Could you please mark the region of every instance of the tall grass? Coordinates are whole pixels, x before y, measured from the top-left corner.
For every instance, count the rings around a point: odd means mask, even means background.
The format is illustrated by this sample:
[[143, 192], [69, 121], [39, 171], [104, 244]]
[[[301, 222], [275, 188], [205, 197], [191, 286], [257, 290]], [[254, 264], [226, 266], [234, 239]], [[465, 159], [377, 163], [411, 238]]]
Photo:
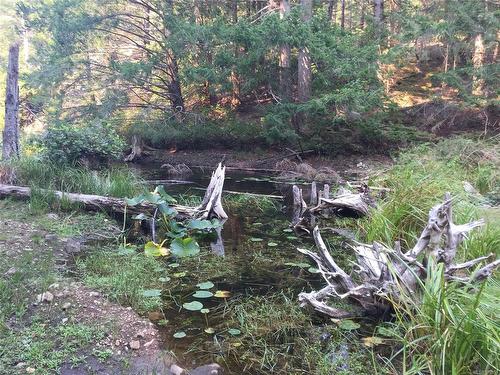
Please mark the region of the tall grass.
[[500, 302], [500, 290], [498, 281], [493, 279], [478, 285], [467, 285], [445, 281], [443, 264], [434, 264], [431, 260], [428, 266], [428, 277], [421, 285], [419, 298], [402, 290], [398, 301], [394, 303], [396, 321], [379, 328], [379, 334], [389, 336], [399, 344], [400, 349], [390, 358], [392, 363], [399, 362], [403, 374], [452, 374], [456, 375], [483, 374], [497, 374], [500, 370], [500, 324], [498, 317]]
[[114, 167], [110, 169], [101, 170], [97, 171], [79, 166], [71, 166], [52, 162], [31, 157], [25, 157], [12, 163], [16, 177], [16, 183], [42, 189], [58, 190], [68, 192], [101, 195], [119, 197], [131, 197], [143, 191], [144, 187], [144, 183], [137, 175], [127, 168], [120, 168]]

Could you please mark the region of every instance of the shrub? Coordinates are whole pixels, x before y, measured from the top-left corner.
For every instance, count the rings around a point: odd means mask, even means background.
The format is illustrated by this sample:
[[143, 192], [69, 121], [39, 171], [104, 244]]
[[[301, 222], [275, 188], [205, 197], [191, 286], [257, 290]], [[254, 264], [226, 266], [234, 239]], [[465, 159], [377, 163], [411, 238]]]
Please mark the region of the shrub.
[[96, 158], [100, 161], [104, 161], [110, 159], [118, 159], [121, 155], [125, 146], [124, 142], [116, 132], [114, 128], [105, 123], [98, 122], [94, 122], [86, 125], [70, 125], [66, 123], [57, 123], [49, 126], [41, 141], [44, 148], [45, 155], [51, 160], [59, 162], [72, 163], [87, 158], [91, 159]]

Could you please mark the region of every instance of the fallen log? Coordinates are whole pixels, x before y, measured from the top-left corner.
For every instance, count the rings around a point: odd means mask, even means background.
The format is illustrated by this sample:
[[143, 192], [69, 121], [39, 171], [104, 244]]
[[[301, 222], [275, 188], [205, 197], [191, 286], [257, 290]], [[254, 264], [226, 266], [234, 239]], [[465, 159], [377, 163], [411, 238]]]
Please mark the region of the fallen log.
[[[349, 298], [358, 302], [366, 312], [374, 313], [385, 311], [393, 304], [398, 302], [402, 292], [406, 291], [411, 295], [416, 294], [421, 282], [425, 280], [426, 274], [425, 266], [431, 257], [437, 262], [444, 264], [444, 276], [446, 280], [455, 280], [470, 283], [478, 282], [490, 276], [500, 265], [500, 260], [494, 260], [496, 256], [492, 254], [459, 264], [453, 264], [458, 247], [468, 233], [474, 229], [483, 225], [485, 221], [481, 220], [461, 225], [454, 224], [452, 218], [451, 199], [448, 193], [443, 203], [435, 206], [430, 210], [428, 223], [414, 247], [406, 252], [402, 252], [398, 241], [392, 249], [376, 242], [371, 245], [354, 242], [351, 246], [356, 254], [357, 261], [354, 271], [360, 275], [357, 282], [336, 264], [323, 241], [318, 226], [313, 229], [313, 236], [318, 252], [301, 249], [297, 250], [307, 255], [315, 261], [320, 272], [327, 284], [322, 290], [298, 294], [302, 306], [309, 305], [319, 312], [335, 318], [346, 318], [346, 312], [331, 308], [327, 301], [331, 298]], [[466, 277], [457, 277], [454, 273], [470, 269], [483, 261], [491, 261]]]
[[[51, 194], [57, 200], [81, 205], [84, 209], [94, 211], [105, 211], [115, 213], [128, 213], [133, 214], [146, 213], [153, 214], [157, 208], [157, 205], [144, 201], [133, 206], [127, 205], [125, 199], [97, 195], [73, 193], [59, 191], [45, 190], [41, 189], [44, 194]], [[226, 219], [227, 215], [222, 208], [221, 197], [224, 180], [224, 167], [220, 165], [213, 174], [202, 204], [197, 207], [192, 207], [174, 204], [169, 205], [177, 211], [179, 217], [193, 217], [205, 219], [210, 218]], [[32, 192], [29, 187], [0, 184], [0, 198], [10, 197], [25, 200], [30, 198]]]

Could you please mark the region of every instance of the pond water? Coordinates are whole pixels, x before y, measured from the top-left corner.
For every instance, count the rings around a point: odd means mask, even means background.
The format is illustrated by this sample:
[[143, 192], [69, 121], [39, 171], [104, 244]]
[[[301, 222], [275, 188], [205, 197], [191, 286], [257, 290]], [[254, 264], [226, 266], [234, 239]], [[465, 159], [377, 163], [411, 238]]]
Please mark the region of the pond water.
[[[289, 309], [290, 307], [274, 302], [283, 300], [293, 304], [295, 310], [298, 305], [297, 294], [303, 291], [321, 288], [322, 281], [311, 261], [297, 251], [297, 247], [313, 248], [312, 239], [297, 237], [290, 228], [291, 213], [287, 208], [288, 199], [273, 199], [237, 194], [225, 194], [223, 203], [229, 217], [218, 234], [208, 238], [197, 238], [203, 249], [198, 257], [179, 259], [170, 259], [166, 261], [169, 272], [164, 279], [165, 287], [162, 293], [163, 305], [161, 310], [149, 314], [151, 320], [158, 324], [162, 333], [166, 350], [171, 350], [182, 364], [189, 368], [213, 362], [223, 365], [226, 374], [287, 373], [286, 353], [280, 353], [281, 359], [276, 359], [275, 370], [269, 372], [269, 366], [260, 367], [254, 364], [265, 359], [253, 352], [259, 350], [253, 346], [262, 339], [265, 344], [281, 348], [283, 338], [273, 338], [274, 330], [279, 331], [280, 327], [270, 325], [271, 332], [261, 333], [258, 327], [249, 328], [248, 321], [258, 321], [256, 314], [263, 315], [263, 319], [276, 319], [276, 312], [259, 310], [266, 306], [265, 300], [273, 301], [268, 309]], [[275, 182], [275, 176], [227, 171], [224, 189], [246, 193], [287, 196], [291, 194], [291, 184]], [[187, 182], [165, 184], [165, 190], [172, 195], [203, 195], [203, 188], [207, 186], [211, 171], [196, 170], [193, 175], [181, 179]], [[146, 180], [162, 180], [167, 178], [162, 170], [149, 166], [141, 171]], [[292, 353], [294, 344], [291, 338], [285, 352]], [[196, 311], [191, 311], [186, 303], [193, 305], [197, 301]], [[311, 318], [323, 322], [318, 316]], [[199, 302], [204, 306], [201, 312]], [[248, 361], [255, 362], [249, 366]]]

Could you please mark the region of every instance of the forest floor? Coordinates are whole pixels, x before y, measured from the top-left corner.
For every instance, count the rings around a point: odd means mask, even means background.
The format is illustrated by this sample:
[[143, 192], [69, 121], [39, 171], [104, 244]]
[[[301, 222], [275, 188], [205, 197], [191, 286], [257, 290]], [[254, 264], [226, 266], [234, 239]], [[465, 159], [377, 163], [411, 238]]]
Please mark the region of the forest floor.
[[[156, 328], [149, 320], [141, 317], [130, 307], [125, 307], [112, 302], [100, 293], [86, 286], [74, 276], [74, 258], [87, 250], [83, 240], [87, 235], [95, 232], [96, 224], [101, 232], [116, 232], [115, 224], [98, 214], [77, 213], [63, 214], [31, 213], [27, 204], [5, 200], [0, 203], [0, 374], [44, 374], [57, 372], [64, 375], [91, 374], [177, 374], [175, 360], [171, 354], [160, 349], [161, 340]], [[211, 367], [204, 366], [191, 374], [208, 374]]]

